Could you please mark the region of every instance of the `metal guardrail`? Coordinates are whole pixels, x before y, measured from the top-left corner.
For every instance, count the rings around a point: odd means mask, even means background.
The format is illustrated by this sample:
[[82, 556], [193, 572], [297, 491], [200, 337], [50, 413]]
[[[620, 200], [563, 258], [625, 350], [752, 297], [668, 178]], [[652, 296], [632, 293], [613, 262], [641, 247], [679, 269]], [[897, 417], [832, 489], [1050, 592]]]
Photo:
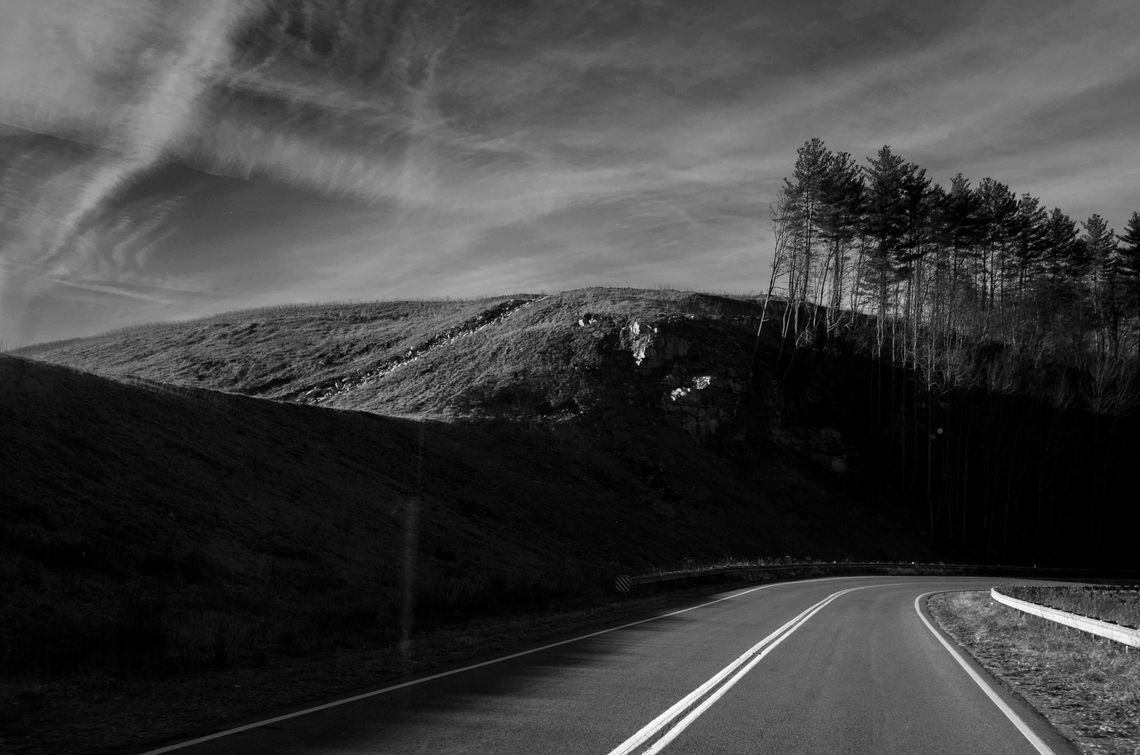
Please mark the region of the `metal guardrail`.
[[1075, 614], [1007, 596], [1001, 593], [995, 588], [991, 588], [991, 597], [998, 602], [1023, 612], [1043, 618], [1047, 620], [1119, 642], [1132, 647], [1140, 647], [1140, 629], [1134, 629]]
[[615, 579], [615, 588], [618, 592], [627, 593], [641, 585], [685, 581], [710, 581], [718, 577], [733, 576], [746, 579], [750, 576], [748, 572], [765, 573], [794, 570], [809, 568], [802, 565], [795, 566], [787, 565], [772, 565], [774, 566], [736, 567], [725, 567], [684, 570], [636, 575], [618, 575]]
[[616, 576], [614, 584], [616, 592], [629, 593], [644, 585], [685, 582], [694, 583], [727, 579], [756, 580], [777, 575], [798, 572], [816, 575], [829, 574], [871, 574], [904, 571], [934, 576], [951, 575], [996, 575], [1070, 579], [1082, 576], [1082, 571], [1089, 576], [1104, 573], [1088, 570], [997, 565], [976, 565], [914, 562], [809, 562], [774, 564], [748, 564], [706, 568], [695, 568], [634, 575], [624, 574]]

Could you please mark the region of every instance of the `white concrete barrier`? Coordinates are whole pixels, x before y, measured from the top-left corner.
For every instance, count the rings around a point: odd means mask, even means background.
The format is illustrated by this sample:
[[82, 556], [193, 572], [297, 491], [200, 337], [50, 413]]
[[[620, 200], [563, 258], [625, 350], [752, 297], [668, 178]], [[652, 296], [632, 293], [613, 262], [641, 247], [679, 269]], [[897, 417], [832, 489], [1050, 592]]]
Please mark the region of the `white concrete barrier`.
[[995, 588], [991, 588], [991, 597], [998, 602], [1021, 611], [1070, 627], [1119, 642], [1132, 647], [1140, 647], [1140, 629], [1134, 629], [1044, 606], [1004, 595]]

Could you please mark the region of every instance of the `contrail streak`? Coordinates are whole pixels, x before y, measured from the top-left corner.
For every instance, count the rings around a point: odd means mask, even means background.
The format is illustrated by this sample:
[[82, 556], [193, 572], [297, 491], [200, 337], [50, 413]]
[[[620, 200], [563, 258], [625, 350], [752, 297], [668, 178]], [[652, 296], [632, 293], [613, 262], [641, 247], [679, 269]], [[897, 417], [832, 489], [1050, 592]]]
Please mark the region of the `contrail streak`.
[[10, 165], [1, 200], [18, 208], [5, 214], [0, 232], [0, 255], [23, 269], [6, 268], [0, 275], [0, 337], [20, 343], [30, 299], [73, 264], [84, 267], [92, 256], [102, 255], [101, 245], [77, 243], [83, 229], [125, 188], [169, 158], [196, 123], [204, 94], [232, 57], [232, 35], [263, 0], [185, 0], [144, 6], [127, 0], [86, 0], [80, 5], [62, 0], [18, 0], [5, 6], [5, 23], [0, 30], [0, 120], [26, 132], [60, 140], [33, 150], [25, 165]]
[[122, 155], [113, 155], [97, 169], [91, 180], [80, 188], [70, 211], [60, 220], [56, 237], [46, 249], [43, 259], [48, 265], [66, 253], [76, 231], [84, 221], [95, 214], [124, 187], [161, 162], [194, 122], [200, 98], [210, 84], [211, 74], [227, 62], [231, 53], [230, 36], [236, 26], [255, 5], [251, 0], [214, 0], [199, 3], [196, 9], [204, 8], [189, 27], [181, 49], [172, 50], [166, 65], [159, 69], [138, 101], [126, 126], [128, 135]]

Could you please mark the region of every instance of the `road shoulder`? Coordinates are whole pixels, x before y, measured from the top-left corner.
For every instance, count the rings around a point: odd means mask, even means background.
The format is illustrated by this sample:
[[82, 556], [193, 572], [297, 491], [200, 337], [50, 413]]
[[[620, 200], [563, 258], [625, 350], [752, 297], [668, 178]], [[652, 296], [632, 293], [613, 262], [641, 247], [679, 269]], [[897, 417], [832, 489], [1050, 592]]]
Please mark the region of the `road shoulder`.
[[139, 751], [375, 690], [381, 687], [444, 672], [696, 605], [726, 593], [721, 585], [608, 602], [586, 608], [512, 617], [488, 618], [416, 635], [409, 653], [393, 645], [359, 646], [297, 657], [276, 657], [262, 666], [222, 668], [164, 678], [100, 675], [54, 679], [7, 679], [0, 682], [0, 751], [16, 750], [27, 755], [71, 750], [80, 742], [85, 751]]
[[1140, 654], [1106, 640], [1101, 640], [994, 603], [987, 592], [953, 592], [931, 595], [925, 607], [940, 628], [969, 653], [972, 660], [993, 678], [1006, 695], [1022, 701], [1036, 712], [1083, 753], [1140, 753]]

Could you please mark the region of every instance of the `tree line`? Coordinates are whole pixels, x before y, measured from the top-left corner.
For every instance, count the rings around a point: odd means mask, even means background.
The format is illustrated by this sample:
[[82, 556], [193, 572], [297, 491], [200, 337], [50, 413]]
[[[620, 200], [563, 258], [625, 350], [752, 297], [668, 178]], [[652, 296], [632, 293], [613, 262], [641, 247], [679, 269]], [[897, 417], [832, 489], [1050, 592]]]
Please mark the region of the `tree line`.
[[1036, 196], [1015, 193], [1008, 185], [987, 176], [975, 185], [959, 172], [946, 187], [933, 182], [924, 169], [885, 146], [860, 165], [849, 153], [832, 151], [817, 137], [800, 146], [791, 178], [786, 178], [771, 211], [775, 244], [769, 293], [787, 300], [779, 319], [785, 340], [795, 345], [856, 342], [879, 358], [917, 373], [929, 389], [960, 387], [1035, 394], [1061, 405], [1082, 404], [1099, 413], [1114, 414], [1131, 410], [1137, 403], [1135, 376], [1140, 355], [1140, 212], [1134, 212], [1119, 235], [1099, 213], [1078, 222], [1058, 208], [1047, 209]]
[[782, 330], [776, 362], [789, 387], [817, 384], [807, 395], [843, 395], [833, 416], [858, 458], [863, 489], [882, 505], [902, 505], [919, 517], [931, 544], [950, 557], [995, 559], [1000, 562], [1120, 565], [1126, 559], [1137, 514], [1128, 504], [1140, 439], [1140, 213], [1134, 211], [1120, 234], [1098, 213], [1080, 221], [991, 177], [975, 183], [959, 173], [944, 187], [886, 145], [861, 164], [848, 153], [831, 151], [820, 139], [810, 139], [798, 150], [795, 165], [771, 208], [775, 247], [764, 317]]

